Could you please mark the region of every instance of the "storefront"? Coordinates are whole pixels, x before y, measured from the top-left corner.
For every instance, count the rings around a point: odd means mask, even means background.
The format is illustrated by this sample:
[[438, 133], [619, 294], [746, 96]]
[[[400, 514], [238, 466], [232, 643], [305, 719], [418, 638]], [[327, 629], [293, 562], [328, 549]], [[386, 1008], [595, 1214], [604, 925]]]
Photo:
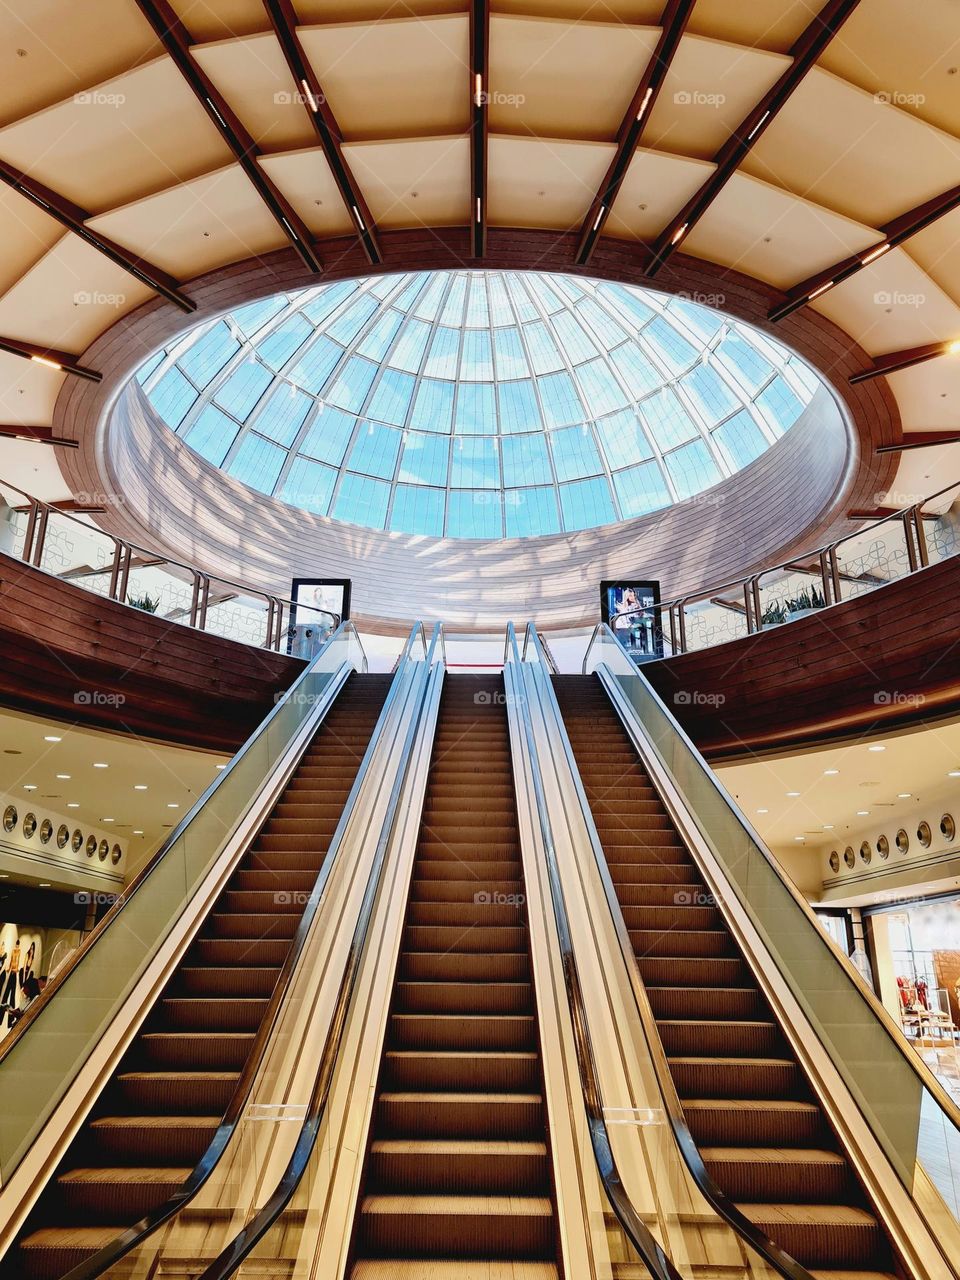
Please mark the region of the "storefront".
[[960, 1059], [958, 1041], [960, 1034], [960, 893], [952, 893], [863, 909], [876, 989], [887, 1010], [895, 1017], [910, 1041], [956, 1096], [960, 1097]]

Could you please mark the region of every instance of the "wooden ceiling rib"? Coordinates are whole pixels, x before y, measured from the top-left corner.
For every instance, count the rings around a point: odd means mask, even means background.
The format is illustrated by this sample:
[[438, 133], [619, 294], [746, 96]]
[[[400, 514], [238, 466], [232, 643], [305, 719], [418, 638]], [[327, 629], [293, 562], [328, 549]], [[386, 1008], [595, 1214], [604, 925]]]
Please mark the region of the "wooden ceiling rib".
[[899, 442], [877, 446], [875, 450], [877, 454], [885, 454], [946, 445], [960, 442], [960, 433], [956, 432], [930, 431], [918, 431], [909, 433]]
[[576, 257], [577, 264], [582, 266], [588, 263], [605, 224], [631, 161], [640, 144], [644, 129], [653, 112], [657, 99], [697, 0], [668, 0], [660, 20], [661, 32], [656, 48], [642, 75], [633, 98], [617, 134], [617, 148], [600, 188], [594, 198], [582, 226]]
[[871, 366], [850, 376], [849, 382], [854, 385], [888, 374], [909, 368], [946, 355], [959, 353], [953, 350], [957, 341], [949, 339], [901, 350], [884, 353], [875, 357]]
[[35, 426], [15, 424], [0, 424], [0, 438], [17, 439], [37, 443], [73, 448], [79, 447], [79, 442], [55, 434], [52, 427], [39, 425]]
[[301, 258], [312, 272], [322, 272], [322, 265], [309, 230], [293, 207], [258, 163], [261, 150], [228, 103], [191, 54], [192, 37], [167, 0], [135, 0], [141, 11], [234, 155], [249, 180]]
[[647, 271], [648, 276], [655, 275], [703, 216], [752, 148], [763, 135], [830, 42], [857, 7], [861, 0], [829, 0], [807, 26], [790, 50], [791, 63], [782, 75], [734, 130], [713, 158], [714, 170], [695, 194], [665, 228], [655, 242]]
[[470, 79], [469, 90], [471, 101], [470, 167], [471, 177], [471, 251], [474, 258], [482, 258], [486, 252], [487, 229], [487, 170], [488, 166], [490, 9], [489, 0], [470, 0]]
[[352, 222], [355, 226], [368, 261], [375, 265], [382, 261], [377, 229], [371, 211], [343, 153], [341, 130], [317, 76], [302, 48], [297, 33], [297, 16], [291, 0], [263, 0], [266, 10], [298, 91], [302, 91], [304, 109], [314, 129]]
[[879, 258], [885, 253], [922, 231], [960, 206], [960, 185], [954, 187], [908, 211], [879, 228], [877, 243], [861, 253], [850, 255], [802, 281], [789, 290], [785, 301], [772, 309], [768, 317], [773, 321], [779, 321], [805, 305], [813, 298], [840, 284]]
[[63, 371], [92, 382], [100, 382], [102, 378], [101, 373], [80, 363], [77, 357], [70, 353], [9, 337], [0, 337], [0, 351], [49, 367], [58, 371]]
[[196, 305], [181, 291], [178, 280], [106, 237], [95, 232], [86, 225], [92, 215], [87, 211], [8, 163], [0, 159], [0, 181], [21, 194], [115, 263], [186, 312], [192, 312]]

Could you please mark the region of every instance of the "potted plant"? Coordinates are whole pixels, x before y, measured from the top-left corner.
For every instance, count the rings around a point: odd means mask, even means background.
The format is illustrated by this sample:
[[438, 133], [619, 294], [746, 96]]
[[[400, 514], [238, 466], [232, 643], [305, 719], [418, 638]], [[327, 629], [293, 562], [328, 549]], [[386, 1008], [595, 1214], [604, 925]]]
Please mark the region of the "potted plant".
[[156, 612], [160, 604], [159, 597], [155, 599], [147, 594], [140, 596], [129, 596], [127, 599], [127, 604], [133, 607], [152, 614]]
[[761, 629], [765, 629], [798, 619], [825, 607], [825, 599], [819, 588], [813, 585], [812, 587], [782, 601], [772, 603], [766, 607], [761, 617]]

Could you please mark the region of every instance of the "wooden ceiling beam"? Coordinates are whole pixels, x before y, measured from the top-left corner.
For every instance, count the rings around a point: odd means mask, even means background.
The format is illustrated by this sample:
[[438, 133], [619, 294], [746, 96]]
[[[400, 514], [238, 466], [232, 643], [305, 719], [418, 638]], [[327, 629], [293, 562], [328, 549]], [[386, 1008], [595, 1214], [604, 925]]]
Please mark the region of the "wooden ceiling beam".
[[191, 54], [193, 38], [167, 0], [136, 0], [137, 5], [202, 106], [271, 214], [308, 268], [315, 273], [322, 272], [322, 266], [310, 231], [287, 199], [258, 163], [262, 151], [222, 95]]
[[713, 158], [713, 172], [666, 227], [654, 243], [646, 274], [654, 277], [704, 215], [743, 161], [775, 119], [811, 68], [858, 5], [861, 0], [829, 0], [804, 30], [789, 51], [790, 63], [778, 80], [734, 130]]
[[578, 265], [586, 265], [589, 261], [635, 153], [640, 144], [644, 129], [653, 112], [660, 91], [668, 73], [696, 0], [667, 0], [660, 21], [661, 33], [654, 51], [642, 75], [635, 94], [617, 133], [617, 149], [600, 187], [591, 204], [582, 226], [575, 260]]
[[850, 376], [848, 381], [853, 385], [881, 376], [900, 371], [942, 356], [960, 354], [960, 339], [949, 339], [934, 343], [887, 353], [875, 357], [870, 367]]
[[489, 0], [470, 0], [470, 79], [469, 88], [471, 107], [470, 153], [471, 183], [471, 253], [474, 258], [481, 258], [485, 255], [487, 238], [487, 188], [489, 121], [489, 68], [490, 12]]
[[92, 247], [140, 281], [188, 313], [196, 310], [196, 304], [182, 292], [178, 281], [167, 273], [108, 238], [92, 231], [86, 224], [94, 215], [8, 163], [0, 159], [0, 180], [22, 195]]
[[877, 243], [863, 251], [849, 256], [792, 287], [787, 293], [784, 301], [769, 311], [769, 320], [779, 321], [846, 280], [906, 240], [922, 231], [960, 206], [960, 185], [954, 187], [897, 217], [878, 229], [879, 235]]
[[80, 364], [76, 356], [58, 349], [48, 348], [14, 338], [0, 337], [0, 352], [17, 356], [56, 370], [72, 374], [90, 381], [100, 382], [103, 376], [100, 372]]
[[368, 261], [375, 265], [383, 262], [377, 229], [370, 210], [342, 150], [342, 133], [317, 76], [297, 36], [298, 18], [291, 0], [264, 0], [264, 4], [305, 110], [329, 165], [342, 199], [354, 225]]
[[0, 424], [0, 438], [19, 439], [30, 442], [73, 448], [79, 448], [79, 441], [54, 435], [52, 427], [46, 426], [11, 424]]
[[905, 434], [901, 442], [894, 444], [888, 444], [880, 445], [875, 448], [875, 453], [880, 455], [951, 444], [960, 443], [960, 433], [947, 431], [918, 431]]

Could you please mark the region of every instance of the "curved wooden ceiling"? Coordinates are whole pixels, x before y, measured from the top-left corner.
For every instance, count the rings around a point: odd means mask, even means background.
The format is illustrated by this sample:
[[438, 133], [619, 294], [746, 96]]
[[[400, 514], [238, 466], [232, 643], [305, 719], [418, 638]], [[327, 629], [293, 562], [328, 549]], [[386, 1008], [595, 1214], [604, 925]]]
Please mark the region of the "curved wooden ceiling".
[[[0, 427], [10, 433], [49, 430], [64, 381], [102, 371], [88, 350], [111, 325], [153, 298], [176, 315], [193, 307], [196, 277], [286, 248], [309, 278], [379, 263], [389, 270], [408, 231], [437, 236], [438, 258], [483, 262], [509, 227], [538, 230], [565, 266], [597, 267], [616, 258], [666, 290], [703, 264], [716, 294], [746, 274], [766, 288], [775, 332], [806, 314], [831, 321], [852, 337], [858, 365], [841, 376], [879, 373], [894, 395], [906, 437], [956, 432], [960, 361], [946, 347], [960, 336], [960, 38], [954, 0], [825, 0], [769, 0], [747, 5], [715, 0], [614, 0], [585, 6], [568, 0], [355, 0], [99, 0], [93, 7], [62, 0], [24, 0], [0, 12]], [[873, 503], [892, 505], [930, 490], [960, 464], [960, 444], [896, 452]], [[66, 496], [66, 484], [43, 444], [3, 441], [0, 474], [51, 497]]]

